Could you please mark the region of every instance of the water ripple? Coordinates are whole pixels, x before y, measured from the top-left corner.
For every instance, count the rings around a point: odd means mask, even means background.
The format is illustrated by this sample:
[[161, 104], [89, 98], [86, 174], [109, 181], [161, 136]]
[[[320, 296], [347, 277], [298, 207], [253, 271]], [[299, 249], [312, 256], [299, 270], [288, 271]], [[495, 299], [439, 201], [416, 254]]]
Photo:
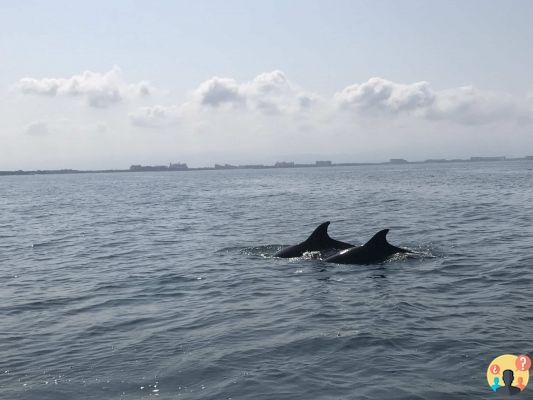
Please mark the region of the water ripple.
[[[187, 173], [102, 174], [2, 177], [0, 225], [0, 334], [0, 397], [8, 399], [230, 399], [318, 399], [347, 398], [442, 399], [489, 398], [490, 392], [482, 378], [488, 361], [501, 352], [531, 352], [532, 262], [533, 179], [531, 162], [506, 163], [386, 166], [255, 171], [199, 171]], [[414, 251], [378, 265], [358, 266], [327, 265], [315, 253], [289, 260], [272, 257], [283, 246], [304, 240], [318, 223], [331, 219], [330, 234], [339, 240], [362, 244], [377, 231], [388, 226], [390, 242]]]

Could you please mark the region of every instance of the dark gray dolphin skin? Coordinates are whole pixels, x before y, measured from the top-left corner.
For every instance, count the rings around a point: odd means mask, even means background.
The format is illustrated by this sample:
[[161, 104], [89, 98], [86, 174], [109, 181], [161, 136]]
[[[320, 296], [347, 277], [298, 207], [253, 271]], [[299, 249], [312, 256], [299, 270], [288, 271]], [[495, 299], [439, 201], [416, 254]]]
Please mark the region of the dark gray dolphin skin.
[[388, 243], [386, 239], [386, 236], [390, 229], [384, 229], [375, 234], [367, 243], [362, 246], [354, 247], [342, 251], [324, 260], [327, 262], [342, 264], [369, 264], [383, 262], [391, 256], [398, 253], [410, 253], [410, 251], [405, 249], [394, 246]]
[[301, 257], [305, 252], [314, 251], [336, 250], [336, 251], [353, 247], [353, 245], [332, 239], [328, 234], [327, 230], [330, 223], [331, 222], [327, 221], [318, 226], [308, 238], [304, 242], [284, 248], [273, 255], [276, 257], [284, 258]]

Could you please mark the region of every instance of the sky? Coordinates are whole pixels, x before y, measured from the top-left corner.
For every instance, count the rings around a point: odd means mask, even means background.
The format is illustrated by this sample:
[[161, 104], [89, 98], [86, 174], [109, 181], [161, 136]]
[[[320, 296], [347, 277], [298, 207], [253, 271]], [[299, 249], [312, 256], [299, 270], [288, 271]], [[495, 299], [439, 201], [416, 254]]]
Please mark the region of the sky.
[[533, 2], [525, 0], [397, 1], [233, 1], [18, 1], [0, 1], [0, 170], [73, 168], [78, 169], [128, 168], [132, 164], [164, 164], [181, 161], [193, 166], [211, 166], [215, 163], [271, 163], [282, 160], [304, 162], [327, 159], [337, 162], [377, 162], [399, 157], [414, 160], [502, 155], [511, 156], [533, 155]]

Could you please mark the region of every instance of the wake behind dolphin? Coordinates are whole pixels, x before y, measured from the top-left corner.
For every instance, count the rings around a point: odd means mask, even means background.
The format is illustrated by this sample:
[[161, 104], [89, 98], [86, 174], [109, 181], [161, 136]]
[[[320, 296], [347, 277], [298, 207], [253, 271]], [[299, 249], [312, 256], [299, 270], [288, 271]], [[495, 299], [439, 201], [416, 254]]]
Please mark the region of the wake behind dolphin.
[[351, 244], [335, 240], [329, 236], [327, 231], [330, 221], [326, 221], [317, 227], [309, 237], [304, 242], [284, 248], [274, 254], [274, 257], [287, 258], [300, 257], [307, 252], [318, 251], [322, 252], [329, 251], [336, 251], [355, 247]]

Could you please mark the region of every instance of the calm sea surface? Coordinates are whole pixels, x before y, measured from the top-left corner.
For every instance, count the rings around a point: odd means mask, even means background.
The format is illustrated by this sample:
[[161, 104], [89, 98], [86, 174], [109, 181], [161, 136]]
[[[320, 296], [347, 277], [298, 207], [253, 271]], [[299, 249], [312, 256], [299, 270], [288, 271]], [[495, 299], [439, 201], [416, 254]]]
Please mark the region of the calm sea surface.
[[[533, 352], [533, 162], [509, 162], [296, 169], [0, 177], [0, 399], [88, 399], [417, 399], [494, 398], [484, 378], [487, 365], [497, 354]], [[418, 251], [418, 256], [370, 266], [331, 265], [310, 257], [288, 260], [271, 258], [280, 246], [303, 241], [319, 223], [331, 219], [330, 234], [336, 239], [361, 244], [382, 228], [390, 228], [389, 242]]]

